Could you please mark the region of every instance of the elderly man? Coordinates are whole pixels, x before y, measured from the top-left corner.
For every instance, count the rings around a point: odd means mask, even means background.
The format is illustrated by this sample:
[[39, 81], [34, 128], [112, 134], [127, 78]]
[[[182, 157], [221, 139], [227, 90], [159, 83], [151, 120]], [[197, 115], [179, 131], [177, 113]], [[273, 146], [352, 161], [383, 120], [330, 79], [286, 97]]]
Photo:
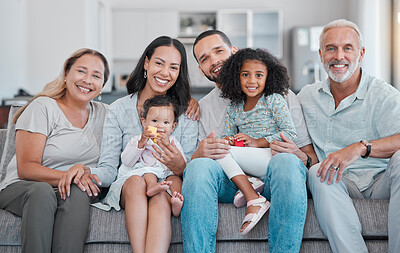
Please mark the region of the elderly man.
[[320, 58], [329, 77], [326, 81], [305, 86], [298, 95], [304, 114], [307, 126], [315, 148], [320, 164], [313, 166], [308, 172], [308, 186], [313, 196], [316, 214], [321, 227], [328, 239], [333, 252], [367, 252], [367, 248], [361, 233], [361, 225], [354, 207], [351, 198], [389, 198], [389, 252], [400, 252], [400, 151], [400, 92], [380, 79], [369, 75], [359, 66], [365, 54], [361, 33], [355, 24], [346, 20], [335, 20], [325, 26], [320, 37]]
[[[236, 185], [230, 181], [218, 163], [212, 159], [222, 158], [229, 151], [229, 146], [226, 140], [220, 138], [224, 128], [225, 110], [230, 101], [220, 97], [221, 91], [217, 79], [220, 69], [227, 58], [237, 51], [231, 44], [227, 36], [220, 31], [212, 30], [200, 34], [195, 41], [193, 53], [199, 64], [199, 69], [207, 78], [216, 83], [216, 87], [199, 102], [201, 109], [199, 136], [200, 143], [190, 162], [185, 170], [182, 190], [185, 200], [181, 216], [184, 252], [214, 252], [216, 245], [216, 236], [218, 221], [218, 202], [232, 203], [237, 189]], [[275, 155], [271, 160], [268, 166], [266, 175], [263, 179], [265, 186], [262, 195], [272, 202], [269, 213], [269, 248], [271, 252], [299, 252], [301, 244], [307, 205], [307, 198], [305, 181], [306, 177], [306, 166], [308, 167], [317, 160], [311, 144], [303, 118], [301, 107], [292, 91], [288, 93], [287, 100], [298, 135], [296, 144], [284, 136], [282, 142], [272, 142], [270, 148]]]

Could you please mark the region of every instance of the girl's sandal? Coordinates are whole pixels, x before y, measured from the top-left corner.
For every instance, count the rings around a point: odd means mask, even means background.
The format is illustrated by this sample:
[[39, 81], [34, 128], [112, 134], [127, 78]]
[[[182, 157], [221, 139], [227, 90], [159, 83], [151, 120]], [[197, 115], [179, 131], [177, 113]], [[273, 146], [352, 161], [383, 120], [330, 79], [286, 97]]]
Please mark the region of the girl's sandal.
[[[261, 180], [255, 177], [248, 177], [248, 179], [250, 182], [252, 186], [257, 193], [262, 193], [265, 185]], [[241, 190], [238, 190], [235, 195], [233, 203], [237, 208], [242, 207], [246, 205], [246, 199], [244, 195]]]
[[258, 206], [261, 208], [256, 212], [258, 213], [250, 213], [246, 215], [242, 223], [241, 228], [245, 223], [249, 223], [246, 227], [241, 233], [243, 235], [247, 234], [260, 220], [270, 207], [270, 202], [266, 200], [263, 196], [260, 195], [258, 199], [251, 200], [247, 202], [247, 207], [252, 206]]

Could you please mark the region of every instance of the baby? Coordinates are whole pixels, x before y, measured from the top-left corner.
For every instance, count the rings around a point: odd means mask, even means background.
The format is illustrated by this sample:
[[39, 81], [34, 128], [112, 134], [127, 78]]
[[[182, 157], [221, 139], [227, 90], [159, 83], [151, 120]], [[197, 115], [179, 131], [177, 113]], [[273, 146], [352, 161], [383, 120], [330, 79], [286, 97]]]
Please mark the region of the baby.
[[[157, 159], [155, 156], [160, 157], [153, 148], [153, 145], [169, 142], [174, 144], [181, 153], [186, 162], [183, 150], [177, 139], [171, 135], [177, 124], [179, 115], [177, 106], [173, 98], [166, 95], [159, 95], [147, 100], [144, 104], [141, 120], [144, 131], [141, 135], [137, 135], [131, 138], [121, 155], [122, 164], [119, 169], [118, 175], [116, 181], [124, 181], [133, 176], [140, 176], [144, 178], [146, 185], [146, 193], [147, 197], [152, 197], [162, 192], [167, 191], [171, 196], [171, 209], [174, 216], [179, 217], [184, 199], [181, 193], [182, 180], [179, 176], [175, 176], [173, 172]], [[119, 205], [120, 189], [113, 189], [112, 185], [108, 194], [101, 202], [117, 209], [120, 209]], [[164, 155], [163, 152], [161, 159]]]

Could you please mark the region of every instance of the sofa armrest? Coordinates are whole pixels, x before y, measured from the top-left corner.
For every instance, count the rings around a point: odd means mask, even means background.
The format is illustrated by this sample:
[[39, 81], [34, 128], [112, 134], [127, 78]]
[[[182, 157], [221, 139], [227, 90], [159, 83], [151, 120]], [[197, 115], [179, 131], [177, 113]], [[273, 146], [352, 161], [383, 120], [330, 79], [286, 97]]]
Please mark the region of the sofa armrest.
[[3, 153], [5, 143], [6, 139], [7, 129], [0, 129], [0, 159], [1, 161], [1, 157]]
[[3, 138], [3, 134], [1, 134], [1, 139], [2, 141], [5, 137], [4, 141], [5, 142], [1, 141], [2, 148], [0, 164], [0, 183], [5, 178], [7, 170], [7, 166], [14, 155], [15, 153], [15, 124], [12, 123], [12, 120], [15, 114], [21, 107], [19, 106], [11, 106], [9, 114], [8, 123], [5, 136]]

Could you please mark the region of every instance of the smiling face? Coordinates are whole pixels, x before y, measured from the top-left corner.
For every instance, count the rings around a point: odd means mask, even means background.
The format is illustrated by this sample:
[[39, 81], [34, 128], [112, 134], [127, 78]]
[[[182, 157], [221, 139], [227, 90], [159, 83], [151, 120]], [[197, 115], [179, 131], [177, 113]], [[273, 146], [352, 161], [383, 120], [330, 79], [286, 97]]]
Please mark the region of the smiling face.
[[258, 100], [263, 94], [266, 83], [268, 72], [267, 68], [266, 68], [265, 64], [258, 60], [246, 60], [243, 64], [240, 71], [240, 82], [242, 91], [247, 95], [247, 99], [253, 98]]
[[347, 27], [343, 27], [339, 28], [332, 28], [327, 31], [323, 37], [322, 46], [319, 52], [323, 65], [331, 80], [338, 83], [343, 83], [350, 79], [359, 67], [365, 52], [364, 48], [360, 49], [360, 45], [358, 45], [358, 34], [354, 29]]
[[172, 133], [175, 128], [177, 124], [177, 123], [173, 121], [175, 120], [173, 107], [171, 106], [154, 106], [149, 108], [148, 112], [146, 117], [142, 122], [143, 127], [146, 128], [150, 126], [156, 127], [158, 131], [162, 129], [164, 130], [164, 133], [168, 136]]
[[75, 100], [81, 101], [86, 103], [90, 101], [96, 97], [100, 93], [104, 83], [104, 72], [105, 68], [103, 63], [100, 57], [88, 54], [85, 54], [76, 60], [76, 61], [71, 67], [65, 77], [66, 85], [66, 95], [64, 96], [69, 96]]
[[217, 33], [206, 37], [202, 39], [195, 45], [194, 52], [197, 60], [199, 64], [199, 68], [204, 76], [205, 76], [211, 81], [216, 82], [219, 73], [224, 63], [231, 55], [237, 51], [235, 47], [230, 48]]
[[179, 52], [175, 47], [171, 46], [161, 46], [156, 48], [153, 54], [150, 59], [146, 58], [144, 65], [144, 68], [147, 72], [147, 79], [145, 88], [150, 90], [154, 95], [158, 95], [165, 94], [169, 88], [173, 86], [178, 78], [180, 69], [181, 61], [181, 56]]

